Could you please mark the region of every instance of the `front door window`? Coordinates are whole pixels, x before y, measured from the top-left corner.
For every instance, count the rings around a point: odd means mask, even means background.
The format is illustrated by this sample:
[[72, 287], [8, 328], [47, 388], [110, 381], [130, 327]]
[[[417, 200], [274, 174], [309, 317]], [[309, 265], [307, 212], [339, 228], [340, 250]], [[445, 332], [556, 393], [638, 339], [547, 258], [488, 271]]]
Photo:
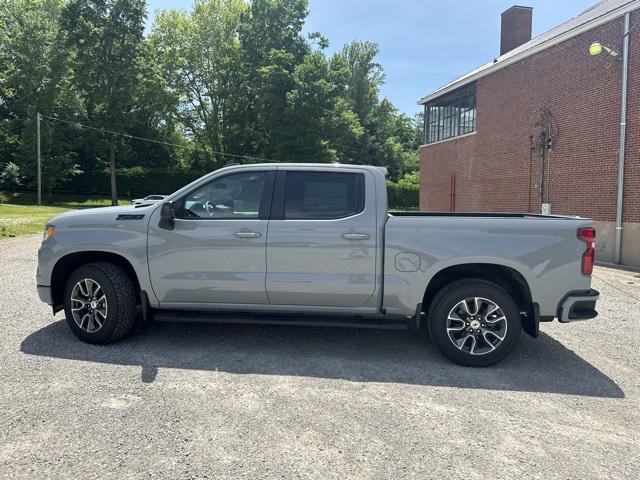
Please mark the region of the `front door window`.
[[186, 197], [179, 209], [178, 218], [193, 219], [203, 218], [208, 219], [257, 219], [260, 215], [260, 206], [266, 180], [267, 172], [248, 172], [233, 174], [218, 178], [197, 189]]

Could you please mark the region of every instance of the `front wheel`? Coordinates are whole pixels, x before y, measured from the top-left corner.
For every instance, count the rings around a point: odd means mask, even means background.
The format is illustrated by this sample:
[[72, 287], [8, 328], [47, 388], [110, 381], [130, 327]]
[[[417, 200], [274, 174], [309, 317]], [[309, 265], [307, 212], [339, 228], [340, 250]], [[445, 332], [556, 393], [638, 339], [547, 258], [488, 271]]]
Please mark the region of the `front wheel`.
[[64, 306], [67, 322], [75, 335], [80, 339], [88, 343], [103, 344], [114, 342], [128, 334], [133, 328], [136, 318], [136, 299], [134, 286], [128, 275], [120, 267], [109, 263], [94, 263], [81, 266], [70, 275], [65, 289]]
[[519, 310], [513, 299], [505, 290], [490, 282], [478, 279], [466, 279], [454, 282], [442, 288], [435, 296], [429, 309], [427, 322], [431, 337], [438, 348], [448, 359], [460, 365], [479, 367], [495, 364], [507, 356], [515, 347], [519, 339], [521, 330], [521, 322]]

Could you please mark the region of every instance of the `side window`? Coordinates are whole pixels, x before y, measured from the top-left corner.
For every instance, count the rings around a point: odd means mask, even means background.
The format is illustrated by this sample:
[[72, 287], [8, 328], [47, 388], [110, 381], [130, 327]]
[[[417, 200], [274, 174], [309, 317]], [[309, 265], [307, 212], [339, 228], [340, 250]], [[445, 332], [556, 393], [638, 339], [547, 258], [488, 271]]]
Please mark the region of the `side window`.
[[228, 175], [215, 179], [187, 195], [182, 201], [178, 213], [178, 218], [231, 219], [259, 219], [261, 202], [267, 179], [271, 174], [267, 172], [242, 172]]
[[298, 171], [288, 171], [286, 177], [284, 215], [284, 219], [338, 219], [357, 214], [364, 210], [364, 174], [357, 173], [310, 172]]

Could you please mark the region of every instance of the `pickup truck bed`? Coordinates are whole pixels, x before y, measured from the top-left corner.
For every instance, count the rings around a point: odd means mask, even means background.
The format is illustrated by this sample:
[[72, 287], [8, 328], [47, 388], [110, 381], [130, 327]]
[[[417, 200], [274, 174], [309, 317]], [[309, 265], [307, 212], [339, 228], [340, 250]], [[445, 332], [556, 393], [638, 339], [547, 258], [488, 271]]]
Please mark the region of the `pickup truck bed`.
[[439, 212], [399, 211], [389, 210], [389, 216], [394, 217], [443, 217], [476, 218], [541, 218], [553, 220], [554, 219], [575, 219], [580, 217], [565, 216], [563, 215], [548, 215], [528, 213], [493, 212]]

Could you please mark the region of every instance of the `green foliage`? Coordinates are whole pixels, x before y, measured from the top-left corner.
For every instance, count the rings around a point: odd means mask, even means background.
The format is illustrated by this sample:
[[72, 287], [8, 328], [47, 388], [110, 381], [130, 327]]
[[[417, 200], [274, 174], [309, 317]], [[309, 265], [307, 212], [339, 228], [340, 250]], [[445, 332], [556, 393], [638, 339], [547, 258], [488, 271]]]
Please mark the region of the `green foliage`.
[[341, 81], [343, 77], [339, 64], [327, 60], [324, 55], [318, 52], [313, 52], [306, 55], [302, 63], [297, 66], [293, 74], [292, 89], [287, 93], [285, 114], [281, 122], [283, 131], [280, 136], [283, 140], [277, 147], [277, 159], [285, 161], [304, 162], [338, 162], [342, 159], [341, 150], [347, 149], [350, 144], [357, 142], [362, 134], [362, 128], [345, 98], [341, 96]]
[[23, 176], [21, 174], [19, 166], [12, 162], [8, 162], [0, 172], [0, 188], [2, 188], [11, 191], [20, 186], [22, 183]]
[[177, 112], [179, 121], [198, 146], [205, 150], [211, 159], [210, 167], [220, 167], [225, 159], [216, 156], [216, 152], [226, 152], [230, 143], [242, 135], [236, 123], [242, 116], [245, 105], [243, 76], [239, 32], [241, 15], [247, 7], [242, 0], [210, 0], [196, 2], [190, 14], [172, 10], [160, 12], [153, 27], [149, 41], [156, 51], [166, 85], [171, 93], [178, 99]]
[[[118, 189], [121, 196], [132, 197], [145, 196], [151, 192], [158, 194], [170, 194], [184, 186], [208, 172], [200, 170], [187, 170], [175, 168], [166, 169], [138, 167], [122, 168], [117, 170], [118, 184]], [[76, 179], [68, 184], [68, 190], [77, 193], [92, 195], [107, 194], [110, 188], [108, 175], [93, 174]]]
[[419, 206], [419, 195], [420, 183], [419, 172], [415, 171], [404, 175], [404, 176], [396, 182], [392, 181], [387, 181], [387, 187], [389, 208], [393, 210], [407, 209], [410, 210], [417, 210]]
[[81, 93], [86, 117], [93, 124], [114, 130], [119, 130], [128, 123], [137, 84], [138, 64], [137, 60], [140, 56], [146, 15], [144, 0], [71, 0], [64, 6], [60, 19], [60, 25], [65, 41], [65, 47], [74, 60], [72, 70], [74, 88]]
[[[75, 95], [69, 88], [67, 68], [62, 60], [62, 53], [58, 47], [60, 31], [59, 26], [61, 2], [53, 0], [9, 0], [0, 4], [0, 94], [0, 150], [0, 157], [19, 166], [27, 176], [27, 186], [35, 182], [35, 115], [37, 111], [68, 111], [75, 101]], [[48, 132], [42, 132], [48, 141], [45, 151], [50, 160], [43, 170], [43, 178], [46, 186], [51, 187], [57, 185], [75, 171], [74, 153], [69, 150], [64, 128], [47, 137]]]
[[378, 45], [372, 42], [364, 42], [354, 41], [344, 47], [339, 55], [346, 61], [350, 73], [347, 84], [347, 97], [363, 125], [367, 124], [372, 120], [370, 116], [378, 103], [378, 90], [384, 81], [383, 67], [374, 60], [380, 51]]
[[[35, 187], [35, 112], [43, 112], [42, 133], [43, 182], [50, 193], [57, 189], [108, 192], [109, 148], [115, 146], [119, 191], [140, 193], [169, 193], [199, 174], [219, 167], [237, 155], [249, 156], [247, 163], [260, 158], [288, 162], [338, 162], [386, 166], [393, 181], [416, 169], [421, 118], [411, 118], [399, 112], [388, 99], [379, 99], [379, 89], [384, 81], [383, 67], [377, 62], [378, 46], [371, 42], [353, 41], [331, 57], [325, 53], [329, 40], [316, 31], [306, 36], [301, 33], [308, 14], [308, 0], [195, 0], [191, 11], [159, 10], [147, 36], [144, 32], [146, 11], [145, 0], [5, 0], [0, 3], [0, 172], [10, 162], [18, 167], [26, 188]], [[142, 137], [156, 142], [143, 141], [132, 137]], [[69, 120], [66, 124], [51, 118]]]

